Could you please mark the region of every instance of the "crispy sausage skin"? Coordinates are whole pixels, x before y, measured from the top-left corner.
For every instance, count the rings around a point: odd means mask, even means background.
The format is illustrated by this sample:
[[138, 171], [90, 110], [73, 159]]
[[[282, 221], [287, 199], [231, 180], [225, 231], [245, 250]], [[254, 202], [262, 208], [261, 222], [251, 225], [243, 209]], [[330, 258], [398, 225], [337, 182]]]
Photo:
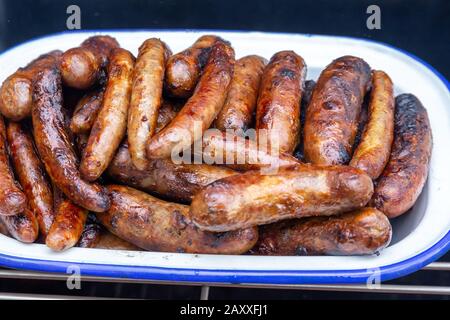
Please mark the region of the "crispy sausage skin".
[[102, 73], [102, 69], [104, 69], [108, 63], [109, 56], [112, 50], [119, 47], [118, 41], [110, 36], [94, 36], [87, 39], [78, 47], [70, 49], [63, 54], [61, 61], [61, 71], [63, 83], [67, 86], [78, 89], [87, 89], [98, 83]]
[[298, 142], [300, 126], [300, 100], [301, 102], [306, 72], [306, 65], [303, 59], [293, 51], [282, 51], [273, 55], [262, 76], [256, 111], [256, 129], [258, 133], [258, 138], [264, 132], [269, 146], [280, 150], [280, 152], [292, 154], [296, 147]]
[[391, 80], [387, 74], [382, 71], [375, 70], [372, 74], [372, 88], [368, 112], [368, 121], [362, 135], [361, 140], [353, 155], [350, 165], [367, 173], [372, 179], [376, 179], [381, 174], [389, 159], [394, 133], [394, 102], [393, 85]]
[[427, 179], [432, 149], [432, 137], [431, 128], [426, 110], [418, 99], [413, 94], [404, 94], [397, 96], [396, 101], [394, 121], [394, 140], [390, 157], [388, 163], [380, 177], [376, 183], [375, 192], [371, 203], [390, 218], [396, 217], [406, 212], [413, 206], [421, 192]]
[[103, 98], [104, 92], [104, 88], [99, 88], [101, 89], [96, 89], [88, 93], [84, 96], [81, 99], [77, 104], [71, 119], [70, 126], [71, 131], [76, 134], [89, 133], [96, 119], [102, 105]]
[[88, 142], [83, 154], [80, 166], [80, 171], [83, 178], [89, 181], [97, 180], [108, 166], [126, 133], [127, 119], [129, 105], [131, 93], [132, 79], [132, 74], [134, 63], [134, 58], [130, 52], [124, 49], [118, 48], [112, 51], [110, 57], [110, 62], [108, 68], [108, 81], [104, 95], [102, 106], [92, 128]]
[[296, 151], [294, 152], [294, 156], [300, 161], [304, 162], [304, 138], [303, 140], [305, 122], [307, 109], [311, 99], [312, 93], [315, 87], [316, 83], [314, 80], [306, 80], [304, 87], [302, 97], [300, 105], [300, 131], [299, 140]]
[[112, 201], [112, 205], [109, 211], [97, 216], [108, 230], [121, 238], [134, 244], [146, 250], [169, 252], [224, 254], [241, 254], [246, 252], [256, 243], [258, 236], [257, 228], [251, 228], [225, 233], [212, 233], [201, 231], [189, 222], [187, 215], [189, 207], [184, 205], [162, 201], [137, 190], [122, 186], [113, 185], [108, 187]]
[[366, 255], [374, 254], [387, 247], [390, 242], [392, 234], [392, 229], [388, 219], [383, 213], [373, 208], [364, 208], [337, 216], [325, 217], [314, 217], [284, 221], [261, 227], [258, 243], [251, 250], [252, 254], [263, 255]]
[[62, 110], [61, 80], [58, 69], [47, 69], [42, 71], [34, 86], [32, 119], [33, 121], [33, 133], [37, 149], [41, 159], [51, 179], [62, 192], [71, 200], [75, 203], [91, 211], [100, 212], [107, 210], [110, 204], [109, 199], [103, 188], [96, 184], [91, 184], [87, 183], [81, 179], [78, 169], [78, 161], [69, 137]]
[[171, 96], [181, 98], [187, 98], [191, 96], [196, 86], [202, 71], [207, 61], [213, 45], [218, 41], [224, 41], [217, 36], [209, 35], [204, 35], [197, 40], [193, 45], [185, 50], [170, 57], [166, 65], [165, 84], [165, 89]]
[[32, 84], [37, 74], [42, 70], [49, 67], [53, 67], [59, 64], [62, 53], [63, 52], [56, 50], [43, 55], [34, 60], [25, 67], [19, 69], [5, 80], [0, 90], [0, 112], [6, 117], [14, 121], [19, 121], [31, 115], [32, 101]]
[[223, 131], [228, 129], [238, 131], [244, 131], [248, 129], [252, 121], [254, 111], [255, 111], [261, 77], [265, 66], [267, 63], [266, 59], [256, 55], [250, 55], [237, 60], [235, 66], [232, 80], [228, 94], [223, 107], [215, 121], [215, 127]]
[[101, 238], [104, 231], [102, 226], [96, 221], [92, 219], [90, 215], [88, 215], [83, 231], [78, 241], [77, 245], [78, 247], [87, 248], [95, 248], [98, 244], [99, 243]]
[[335, 60], [322, 71], [312, 95], [306, 117], [304, 132], [305, 157], [307, 162], [321, 165], [344, 164], [350, 162], [353, 142], [357, 131], [359, 115], [364, 96], [370, 83], [370, 67], [365, 61], [359, 58], [350, 56], [345, 56]]
[[144, 169], [148, 163], [146, 155], [146, 147], [148, 142], [155, 132], [159, 112], [162, 102], [162, 95], [165, 67], [167, 60], [172, 53], [165, 43], [158, 39], [152, 38], [147, 40], [141, 45], [132, 77], [132, 90], [131, 99], [128, 116], [127, 134], [128, 138], [129, 149], [133, 163], [139, 169]]
[[0, 218], [11, 236], [20, 241], [26, 243], [33, 243], [37, 239], [39, 232], [39, 226], [36, 218], [31, 210], [27, 209], [20, 213], [13, 216], [0, 216]]
[[203, 230], [219, 232], [235, 230], [257, 225], [266, 224], [286, 219], [313, 216], [325, 216], [338, 214], [363, 207], [367, 204], [373, 193], [373, 187], [372, 180], [360, 170], [345, 166], [321, 166], [302, 165], [280, 168], [276, 174], [262, 175], [257, 172], [249, 172], [229, 177], [216, 181], [205, 187], [193, 197], [190, 209], [190, 217], [195, 225]]
[[147, 148], [147, 155], [149, 159], [160, 158], [168, 158], [173, 154], [177, 154], [190, 146], [195, 140], [199, 139], [205, 130], [209, 128], [215, 118], [220, 111], [224, 103], [233, 74], [234, 62], [234, 50], [226, 43], [219, 41], [213, 47], [207, 64], [193, 95], [187, 102], [170, 124], [151, 138]]
[[55, 214], [53, 208], [53, 192], [44, 167], [36, 152], [31, 134], [26, 131], [20, 123], [9, 122], [7, 126], [7, 133], [12, 161], [18, 179], [28, 200], [28, 204], [36, 217], [39, 224], [40, 232], [45, 238], [53, 222]]

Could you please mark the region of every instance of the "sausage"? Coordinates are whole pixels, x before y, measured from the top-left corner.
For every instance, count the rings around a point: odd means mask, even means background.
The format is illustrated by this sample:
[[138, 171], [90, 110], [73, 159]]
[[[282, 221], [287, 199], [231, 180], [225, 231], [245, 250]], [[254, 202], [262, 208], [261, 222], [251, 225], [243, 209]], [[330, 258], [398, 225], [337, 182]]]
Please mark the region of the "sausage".
[[298, 160], [303, 162], [305, 161], [304, 156], [304, 143], [303, 139], [304, 133], [303, 134], [304, 129], [307, 109], [308, 105], [309, 105], [312, 93], [316, 84], [315, 80], [306, 80], [304, 87], [302, 97], [300, 105], [300, 131], [299, 140], [297, 145], [297, 149], [294, 151], [294, 155]]
[[202, 71], [209, 57], [213, 45], [218, 41], [224, 41], [217, 36], [209, 35], [204, 35], [197, 40], [193, 45], [185, 50], [170, 57], [167, 61], [165, 79], [165, 89], [170, 96], [181, 98], [187, 98], [191, 96], [196, 86]]
[[0, 216], [6, 216], [19, 214], [27, 208], [27, 201], [26, 197], [15, 180], [10, 164], [9, 159], [7, 140], [7, 134], [5, 124], [2, 116], [0, 114]]
[[223, 107], [215, 121], [214, 126], [220, 130], [224, 131], [228, 129], [242, 132], [247, 130], [251, 124], [256, 105], [261, 77], [265, 66], [268, 60], [256, 55], [250, 55], [242, 58], [236, 61], [234, 72], [229, 91]]
[[140, 248], [122, 239], [121, 239], [108, 231], [104, 230], [101, 234], [98, 240], [93, 248], [99, 249], [118, 250], [122, 250], [137, 251], [141, 250]]
[[130, 52], [124, 49], [119, 48], [113, 50], [110, 56], [110, 63], [108, 67], [108, 72], [109, 76], [103, 100], [102, 106], [92, 128], [88, 142], [83, 154], [80, 166], [80, 171], [83, 178], [89, 181], [97, 180], [103, 172], [108, 166], [113, 157], [115, 152], [126, 133], [126, 126], [128, 110], [131, 92], [132, 74], [134, 62], [134, 58]]
[[251, 228], [225, 233], [212, 233], [201, 231], [191, 224], [186, 216], [189, 210], [188, 206], [163, 201], [134, 189], [122, 186], [114, 185], [108, 187], [112, 203], [110, 210], [98, 216], [103, 225], [113, 234], [146, 250], [156, 251], [186, 253], [223, 254], [241, 254], [246, 252], [256, 243], [258, 236], [257, 228]]
[[46, 245], [54, 251], [64, 251], [76, 245], [80, 238], [84, 228], [88, 213], [87, 210], [76, 205], [68, 199], [64, 199], [58, 206], [54, 222], [51, 227], [46, 238]]
[[359, 58], [350, 56], [345, 56], [335, 60], [322, 71], [315, 88], [307, 111], [304, 132], [305, 157], [308, 162], [321, 165], [344, 164], [350, 162], [353, 142], [357, 131], [359, 115], [364, 96], [370, 83], [370, 67], [365, 61]]
[[182, 102], [178, 101], [171, 100], [165, 99], [162, 104], [159, 110], [156, 127], [155, 130], [156, 133], [160, 131], [166, 126], [174, 119], [176, 115], [183, 105]]
[[70, 126], [70, 130], [76, 134], [85, 133], [89, 133], [96, 119], [102, 105], [103, 98], [104, 92], [104, 88], [100, 88], [92, 91], [86, 94], [77, 104], [71, 119]]
[[189, 147], [195, 140], [199, 139], [205, 130], [209, 128], [215, 118], [222, 107], [224, 103], [232, 77], [234, 64], [234, 51], [230, 46], [223, 42], [217, 42], [213, 47], [210, 57], [200, 80], [193, 95], [169, 125], [152, 137], [147, 147], [147, 155], [150, 159], [155, 158], [167, 158]]
[[353, 155], [350, 165], [367, 173], [373, 179], [377, 179], [382, 172], [389, 159], [393, 140], [394, 128], [394, 99], [392, 82], [388, 75], [382, 71], [374, 71], [372, 74], [372, 89], [368, 113], [369, 118], [359, 144]]
[[237, 174], [236, 172], [231, 169], [203, 164], [175, 164], [169, 159], [159, 159], [151, 160], [148, 167], [144, 170], [139, 170], [132, 164], [127, 144], [123, 144], [119, 149], [115, 157], [108, 168], [108, 174], [116, 181], [148, 192], [155, 193], [163, 197], [177, 202], [188, 203], [190, 202], [194, 194], [201, 190], [201, 188], [219, 179]]
[[210, 184], [204, 188], [194, 196], [190, 209], [190, 217], [195, 225], [202, 230], [218, 232], [235, 230], [257, 225], [266, 224], [286, 219], [313, 216], [325, 216], [338, 214], [363, 207], [367, 204], [373, 193], [373, 187], [372, 180], [360, 170], [345, 166], [323, 166], [301, 165], [280, 168], [276, 174], [262, 175], [257, 172], [249, 172], [221, 179]]
[[292, 154], [296, 147], [298, 142], [300, 126], [300, 101], [301, 101], [306, 73], [307, 68], [303, 59], [293, 51], [282, 51], [273, 55], [262, 76], [256, 111], [256, 128], [259, 140], [263, 134], [267, 137], [268, 143], [271, 149], [278, 149], [282, 152]]
[[418, 99], [413, 94], [404, 94], [397, 96], [395, 101], [394, 130], [394, 140], [391, 153], [390, 158], [384, 170], [376, 183], [375, 192], [371, 203], [390, 218], [394, 218], [408, 211], [415, 203], [423, 188], [428, 176], [429, 167], [432, 150], [432, 136], [430, 124], [426, 110]]
[[33, 243], [37, 239], [39, 232], [39, 228], [37, 220], [32, 211], [27, 208], [22, 212], [12, 216], [0, 216], [0, 220], [2, 221], [10, 235], [19, 241], [26, 243]]
[[28, 203], [37, 220], [39, 225], [40, 232], [45, 238], [53, 222], [55, 214], [53, 208], [53, 192], [44, 167], [36, 152], [32, 136], [25, 129], [20, 123], [9, 122], [7, 126], [7, 134], [10, 147], [11, 156], [15, 171], [18, 179], [28, 200]]
[[34, 86], [32, 119], [33, 123], [33, 133], [37, 149], [41, 159], [51, 179], [62, 192], [71, 200], [75, 203], [91, 211], [98, 212], [107, 210], [110, 204], [109, 199], [103, 188], [96, 184], [90, 184], [81, 179], [78, 169], [78, 159], [73, 149], [71, 141], [68, 134], [68, 129], [65, 124], [62, 110], [61, 79], [58, 69], [45, 69], [39, 76]]
[[389, 245], [392, 235], [392, 228], [386, 216], [375, 208], [363, 208], [339, 216], [323, 217], [314, 217], [284, 221], [261, 227], [258, 243], [251, 250], [252, 254], [263, 255], [345, 255], [366, 255], [375, 254]]
[[78, 89], [87, 89], [98, 83], [102, 74], [102, 70], [107, 66], [109, 56], [112, 50], [119, 47], [119, 43], [113, 38], [109, 36], [94, 36], [87, 39], [78, 47], [67, 50], [63, 55], [61, 61], [61, 72], [64, 85]]
[[165, 67], [167, 60], [172, 53], [165, 43], [158, 39], [152, 38], [145, 41], [139, 49], [139, 53], [133, 73], [132, 80], [132, 91], [128, 117], [128, 123], [127, 130], [129, 149], [133, 163], [139, 169], [144, 169], [148, 163], [145, 150], [148, 142], [155, 132], [159, 112], [162, 102], [162, 95]]
[[103, 231], [103, 227], [98, 223], [97, 222], [92, 220], [88, 214], [87, 220], [84, 226], [84, 229], [78, 241], [77, 246], [83, 248], [95, 248], [98, 244], [99, 243], [102, 236]]
[[56, 50], [40, 56], [25, 67], [19, 69], [5, 80], [0, 90], [0, 112], [6, 117], [14, 121], [19, 121], [31, 115], [32, 101], [32, 84], [35, 79], [37, 74], [42, 70], [49, 67], [54, 67], [58, 65], [62, 54], [62, 51]]

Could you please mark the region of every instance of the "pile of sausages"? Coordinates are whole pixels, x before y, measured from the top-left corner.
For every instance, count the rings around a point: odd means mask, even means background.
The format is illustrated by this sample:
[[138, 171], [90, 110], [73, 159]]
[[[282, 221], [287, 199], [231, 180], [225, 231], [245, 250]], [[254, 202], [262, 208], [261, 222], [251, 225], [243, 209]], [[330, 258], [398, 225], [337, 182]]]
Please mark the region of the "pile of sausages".
[[[215, 35], [204, 35], [184, 51], [174, 54], [163, 41], [151, 37], [142, 44], [136, 58], [110, 36], [94, 36], [66, 52], [53, 51], [39, 57], [7, 78], [2, 84], [0, 95], [0, 231], [24, 242], [41, 242], [57, 252], [75, 246], [101, 248], [189, 253], [279, 255], [361, 255], [377, 253], [389, 244], [393, 232], [389, 220], [406, 212], [414, 205], [427, 179], [432, 147], [431, 129], [426, 110], [413, 94], [404, 94], [394, 97], [392, 81], [385, 72], [372, 69], [363, 59], [351, 56], [338, 57], [324, 69], [317, 81], [306, 80], [307, 68], [303, 57], [292, 51], [282, 51], [274, 54], [269, 61], [255, 54], [237, 59], [230, 43]], [[224, 155], [218, 162], [177, 163], [172, 155], [182, 153], [199, 141], [192, 158], [203, 159]], [[269, 147], [276, 147], [279, 153], [274, 154], [260, 148], [259, 141], [242, 135], [248, 128], [264, 134]], [[202, 135], [208, 128], [215, 128], [212, 134]], [[278, 170], [265, 172], [270, 165]]]

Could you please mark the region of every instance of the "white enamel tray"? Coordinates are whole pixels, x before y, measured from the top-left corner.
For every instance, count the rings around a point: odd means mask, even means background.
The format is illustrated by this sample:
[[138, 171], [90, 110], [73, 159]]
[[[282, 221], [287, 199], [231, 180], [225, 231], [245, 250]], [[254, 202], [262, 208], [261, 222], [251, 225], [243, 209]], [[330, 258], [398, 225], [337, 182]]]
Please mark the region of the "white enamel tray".
[[[54, 272], [66, 272], [69, 266], [78, 265], [82, 274], [159, 280], [242, 283], [356, 283], [378, 278], [382, 281], [395, 278], [416, 271], [445, 253], [450, 247], [450, 167], [448, 163], [450, 158], [450, 104], [449, 83], [435, 70], [417, 57], [389, 46], [365, 40], [340, 37], [246, 32], [198, 31], [175, 31], [145, 30], [141, 31], [101, 31], [118, 39], [121, 45], [136, 54], [139, 46], [146, 38], [159, 37], [169, 45], [174, 53], [189, 46], [202, 34], [214, 33], [232, 42], [238, 57], [250, 54], [259, 54], [269, 59], [276, 51], [292, 49], [304, 58], [308, 66], [308, 79], [316, 79], [323, 68], [335, 58], [345, 55], [355, 55], [363, 58], [375, 69], [385, 70], [393, 79], [396, 94], [407, 92], [415, 94], [428, 110], [433, 132], [434, 144], [430, 172], [427, 184], [417, 203], [409, 213], [393, 221], [394, 237], [391, 245], [377, 256], [345, 257], [279, 257], [203, 255], [73, 248], [63, 253], [55, 253], [45, 246], [38, 244], [26, 245], [0, 234], [0, 265], [15, 268]], [[0, 54], [0, 82], [16, 70], [41, 54], [56, 49], [64, 50], [76, 46], [86, 38], [98, 33], [89, 31], [64, 33], [45, 37], [25, 43]]]

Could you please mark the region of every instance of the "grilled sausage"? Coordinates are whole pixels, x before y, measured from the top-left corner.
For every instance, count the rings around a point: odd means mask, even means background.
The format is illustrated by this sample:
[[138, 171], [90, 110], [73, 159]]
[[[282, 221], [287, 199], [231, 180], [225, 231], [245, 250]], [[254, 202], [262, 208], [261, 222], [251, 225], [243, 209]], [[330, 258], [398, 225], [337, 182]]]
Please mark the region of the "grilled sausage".
[[41, 159], [51, 179], [62, 192], [71, 200], [75, 203], [91, 211], [98, 212], [107, 210], [109, 206], [109, 199], [100, 185], [87, 183], [81, 179], [78, 169], [78, 160], [72, 146], [71, 141], [68, 135], [68, 129], [65, 124], [62, 110], [61, 81], [58, 69], [47, 69], [42, 72], [34, 85], [32, 121], [33, 119], [33, 133], [37, 149]]
[[52, 51], [37, 58], [30, 63], [24, 68], [20, 68], [3, 82], [0, 93], [0, 110], [3, 115], [11, 120], [18, 121], [30, 116], [31, 115], [32, 101], [32, 84], [37, 74], [42, 70], [49, 67], [58, 66], [62, 52], [60, 51]]
[[382, 71], [373, 71], [372, 76], [372, 89], [369, 108], [368, 120], [360, 142], [353, 155], [350, 165], [367, 173], [372, 179], [376, 179], [381, 174], [389, 159], [393, 139], [394, 123], [394, 99], [392, 82], [388, 75]]
[[240, 132], [246, 131], [250, 126], [255, 109], [261, 77], [265, 66], [267, 62], [266, 59], [256, 55], [250, 55], [237, 60], [235, 66], [232, 80], [228, 94], [223, 107], [216, 119], [214, 126], [220, 130], [224, 131], [228, 129]]
[[294, 156], [300, 161], [305, 162], [304, 155], [304, 130], [307, 108], [311, 99], [312, 93], [316, 84], [315, 80], [306, 80], [304, 87], [302, 97], [300, 105], [300, 133], [296, 151], [294, 152]]
[[127, 134], [128, 138], [129, 149], [133, 163], [139, 169], [144, 169], [148, 163], [146, 156], [146, 145], [155, 132], [159, 112], [162, 102], [162, 93], [166, 61], [172, 53], [165, 43], [158, 39], [152, 38], [145, 41], [139, 49], [139, 53], [133, 73], [132, 82], [132, 90], [131, 99], [128, 116]]
[[170, 100], [165, 99], [162, 104], [162, 105], [159, 110], [156, 127], [155, 130], [156, 133], [160, 131], [166, 126], [174, 119], [176, 115], [183, 105], [182, 102], [178, 101]]
[[87, 220], [84, 226], [84, 229], [78, 241], [77, 246], [83, 248], [95, 248], [98, 244], [99, 243], [102, 236], [103, 231], [104, 232], [103, 228], [100, 224], [93, 220], [91, 220], [89, 215], [88, 214]]
[[112, 50], [119, 47], [118, 42], [113, 38], [109, 36], [94, 36], [87, 39], [78, 47], [67, 50], [63, 55], [61, 61], [61, 71], [63, 83], [67, 86], [79, 89], [87, 89], [98, 83], [102, 74], [102, 70], [107, 66], [109, 56]]
[[180, 98], [187, 98], [191, 96], [196, 86], [202, 70], [207, 62], [212, 46], [219, 40], [224, 41], [216, 36], [210, 35], [206, 35], [199, 38], [192, 46], [185, 50], [170, 57], [166, 65], [165, 84], [166, 91], [172, 96]]
[[324, 217], [314, 217], [284, 221], [261, 227], [258, 243], [251, 250], [252, 254], [265, 255], [367, 255], [374, 254], [387, 247], [390, 242], [392, 234], [392, 229], [388, 219], [383, 213], [373, 208], [364, 208], [338, 216]]
[[190, 209], [190, 217], [195, 225], [203, 230], [219, 232], [235, 230], [257, 225], [266, 224], [285, 219], [313, 216], [325, 216], [338, 214], [363, 207], [370, 199], [373, 193], [373, 187], [372, 180], [360, 170], [344, 166], [321, 166], [302, 165], [280, 168], [276, 174], [262, 175], [257, 172], [249, 172], [229, 177], [216, 181], [205, 187], [193, 197]]
[[13, 216], [0, 216], [0, 218], [8, 231], [10, 235], [19, 241], [26, 243], [33, 243], [37, 239], [39, 232], [39, 228], [37, 220], [32, 211], [26, 208], [24, 211]]
[[104, 96], [102, 106], [92, 128], [88, 142], [83, 154], [80, 166], [80, 171], [83, 178], [89, 181], [97, 180], [103, 172], [108, 166], [113, 157], [115, 152], [126, 133], [126, 128], [127, 116], [131, 93], [132, 73], [134, 62], [134, 58], [131, 53], [124, 49], [119, 48], [113, 50], [110, 56], [110, 62], [108, 68], [108, 73], [109, 77]]
[[102, 104], [104, 92], [104, 88], [100, 88], [92, 91], [88, 93], [80, 100], [76, 106], [70, 122], [70, 128], [73, 133], [77, 134], [90, 132], [100, 110]]
[[39, 225], [40, 232], [45, 238], [53, 222], [55, 214], [53, 208], [53, 192], [44, 167], [35, 150], [32, 136], [27, 132], [20, 123], [9, 122], [7, 128], [7, 134], [10, 147], [12, 162], [18, 179], [27, 197], [30, 208], [36, 217]]
[[214, 45], [207, 64], [200, 80], [193, 95], [169, 125], [152, 137], [147, 149], [147, 156], [150, 158], [168, 158], [173, 154], [177, 154], [188, 147], [196, 140], [200, 138], [204, 130], [208, 129], [222, 107], [226, 97], [233, 73], [234, 59], [234, 51], [229, 45], [219, 41]]
[[344, 56], [333, 61], [321, 74], [314, 90], [307, 112], [304, 131], [305, 155], [306, 161], [316, 164], [324, 165], [339, 164], [345, 164], [350, 161], [353, 142], [357, 131], [359, 115], [365, 93], [370, 83], [370, 67], [364, 60], [350, 56]]
[[124, 250], [137, 251], [141, 250], [140, 248], [118, 237], [106, 230], [104, 230], [101, 234], [98, 240], [95, 244], [94, 248], [98, 249], [119, 250]]
[[122, 186], [113, 185], [108, 187], [112, 201], [112, 205], [109, 211], [97, 216], [108, 230], [121, 238], [134, 244], [146, 250], [156, 251], [173, 252], [223, 254], [241, 254], [246, 252], [257, 242], [258, 232], [256, 228], [250, 228], [227, 233], [211, 233], [201, 231], [191, 224], [186, 216], [189, 210], [189, 206], [162, 201], [137, 190]]
[[306, 66], [302, 58], [293, 51], [282, 51], [273, 55], [262, 76], [256, 111], [256, 129], [258, 133], [258, 139], [264, 131], [270, 148], [280, 150], [280, 152], [292, 154], [296, 147], [298, 142], [300, 126], [300, 101], [301, 101], [306, 73]]
[[373, 205], [381, 211], [385, 213], [389, 218], [394, 218], [406, 212], [413, 206], [421, 192], [427, 179], [432, 149], [432, 134], [427, 112], [419, 100], [413, 94], [401, 94], [396, 99], [394, 126], [394, 140], [390, 157], [388, 163], [376, 184], [375, 192], [372, 201]]

